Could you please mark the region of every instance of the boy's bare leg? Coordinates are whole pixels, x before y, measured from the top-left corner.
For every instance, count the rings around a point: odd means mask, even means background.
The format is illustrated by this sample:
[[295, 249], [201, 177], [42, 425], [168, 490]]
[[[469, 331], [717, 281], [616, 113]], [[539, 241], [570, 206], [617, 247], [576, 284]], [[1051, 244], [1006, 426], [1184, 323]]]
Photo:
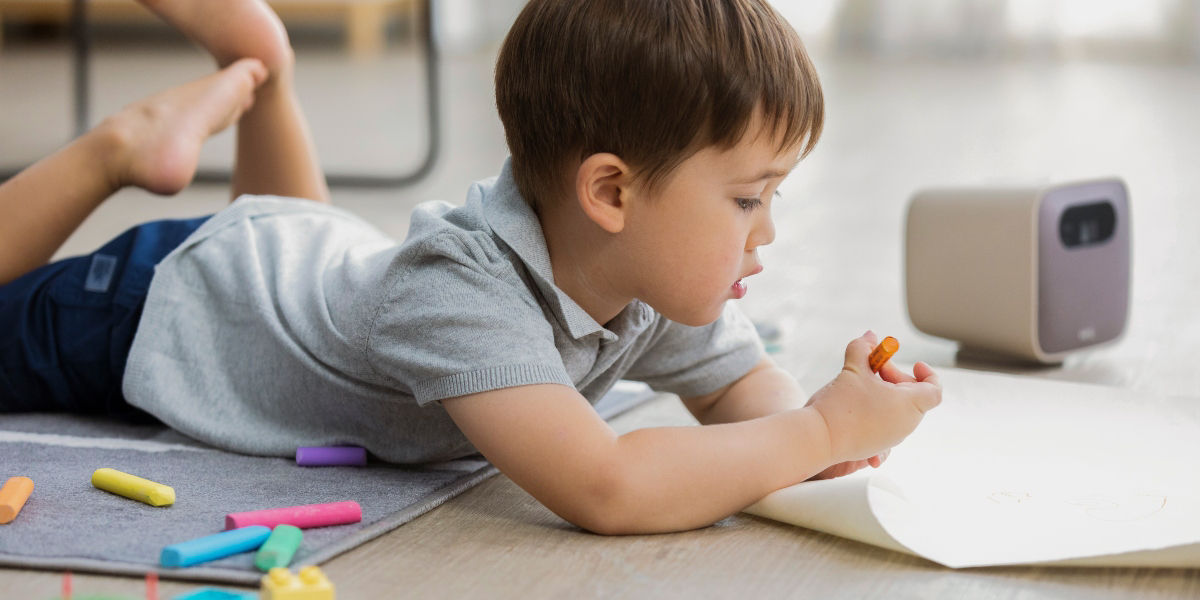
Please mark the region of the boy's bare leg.
[[206, 77], [160, 93], [130, 105], [53, 154], [39, 161], [0, 186], [0, 286], [47, 262], [67, 238], [96, 207], [118, 189], [132, 184], [160, 194], [173, 194], [184, 188], [194, 176], [201, 146], [208, 137], [232, 124], [255, 100], [254, 90], [269, 77], [265, 66], [258, 60], [242, 60]]
[[307, 123], [294, 90], [294, 55], [285, 29], [276, 14], [261, 0], [140, 0], [144, 5], [210, 52], [221, 67], [241, 58], [257, 58], [266, 65], [272, 76], [259, 88], [253, 108], [244, 115], [238, 125], [237, 149], [232, 191], [233, 199], [244, 193], [284, 195], [328, 202], [329, 194]]

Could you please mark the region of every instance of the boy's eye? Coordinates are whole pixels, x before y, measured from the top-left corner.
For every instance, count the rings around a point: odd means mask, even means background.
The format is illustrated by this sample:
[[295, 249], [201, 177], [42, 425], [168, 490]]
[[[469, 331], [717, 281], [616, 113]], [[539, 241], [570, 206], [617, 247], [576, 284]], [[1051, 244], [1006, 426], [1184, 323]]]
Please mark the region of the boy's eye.
[[735, 202], [740, 209], [746, 211], [751, 211], [762, 205], [762, 200], [756, 197], [754, 198], [735, 198]]

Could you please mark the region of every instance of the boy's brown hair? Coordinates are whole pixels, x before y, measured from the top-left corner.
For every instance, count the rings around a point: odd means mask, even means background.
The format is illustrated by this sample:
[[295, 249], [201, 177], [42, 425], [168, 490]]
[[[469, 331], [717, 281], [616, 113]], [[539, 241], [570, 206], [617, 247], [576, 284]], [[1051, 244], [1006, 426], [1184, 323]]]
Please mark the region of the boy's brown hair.
[[521, 12], [502, 46], [496, 69], [496, 100], [510, 150], [516, 183], [524, 197], [535, 209], [570, 189], [563, 168], [594, 153], [609, 152], [620, 156], [651, 189], [684, 160], [704, 147], [732, 148], [739, 141], [760, 109], [768, 131], [777, 137], [781, 150], [806, 140], [802, 154], [808, 154], [818, 139], [823, 125], [823, 100], [818, 77], [794, 29], [764, 0], [532, 0]]

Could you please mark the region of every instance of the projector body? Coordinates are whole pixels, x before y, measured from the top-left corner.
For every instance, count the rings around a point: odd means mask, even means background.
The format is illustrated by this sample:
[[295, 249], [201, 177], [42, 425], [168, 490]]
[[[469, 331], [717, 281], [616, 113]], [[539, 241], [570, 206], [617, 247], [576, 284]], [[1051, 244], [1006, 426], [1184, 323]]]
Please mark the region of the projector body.
[[1128, 315], [1130, 279], [1130, 222], [1127, 187], [1120, 179], [1112, 178], [1041, 187], [925, 189], [913, 195], [908, 208], [905, 249], [907, 307], [912, 322], [920, 331], [960, 342], [964, 351], [1054, 364], [1062, 361], [1068, 353], [1116, 340], [1123, 333]]

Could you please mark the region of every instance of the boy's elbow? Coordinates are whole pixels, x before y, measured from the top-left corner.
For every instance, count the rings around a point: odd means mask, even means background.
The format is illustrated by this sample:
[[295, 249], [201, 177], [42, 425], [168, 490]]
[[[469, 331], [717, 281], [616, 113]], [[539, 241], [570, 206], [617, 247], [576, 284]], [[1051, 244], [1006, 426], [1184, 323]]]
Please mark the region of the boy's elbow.
[[578, 505], [579, 510], [574, 512], [571, 518], [564, 517], [573, 524], [592, 533], [605, 536], [651, 534], [682, 531], [710, 525], [711, 521], [695, 522], [682, 514], [687, 511], [673, 510], [663, 504], [660, 494], [654, 492], [655, 483], [640, 479], [635, 469], [623, 469], [613, 468], [597, 474], [586, 487], [588, 491], [587, 495]]
[[566, 520], [583, 529], [599, 535], [620, 535], [648, 533], [639, 516], [639, 509], [645, 509], [632, 499], [637, 496], [629, 477], [617, 469], [603, 468], [592, 477], [573, 510], [560, 513]]
[[638, 532], [629, 529], [616, 515], [610, 514], [590, 514], [575, 520], [572, 523], [584, 530], [595, 534], [609, 536], [634, 534]]
[[630, 517], [625, 509], [612, 504], [593, 502], [584, 512], [573, 519], [568, 519], [575, 525], [591, 533], [608, 536], [637, 534], [649, 532], [636, 525], [636, 519]]

